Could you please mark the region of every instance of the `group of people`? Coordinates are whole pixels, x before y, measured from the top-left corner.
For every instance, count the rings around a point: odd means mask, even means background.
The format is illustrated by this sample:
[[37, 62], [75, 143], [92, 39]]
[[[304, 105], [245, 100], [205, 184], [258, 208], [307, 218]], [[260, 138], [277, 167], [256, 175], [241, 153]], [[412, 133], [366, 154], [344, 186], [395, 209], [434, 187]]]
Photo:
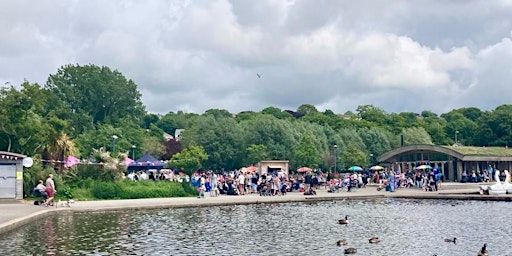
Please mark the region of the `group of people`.
[[49, 174], [45, 182], [42, 181], [44, 180], [39, 180], [38, 183], [34, 189], [34, 194], [37, 196], [43, 197], [44, 198], [43, 205], [48, 206], [53, 206], [54, 202], [53, 201], [55, 193], [57, 192], [55, 188], [55, 183], [53, 179], [53, 174]]
[[443, 179], [442, 173], [434, 169], [432, 170], [420, 170], [408, 171], [404, 172], [388, 170], [380, 172], [375, 172], [373, 176], [373, 181], [378, 184], [380, 184], [379, 189], [384, 189], [384, 188], [388, 191], [394, 191], [399, 188], [415, 188], [427, 191], [438, 191]]

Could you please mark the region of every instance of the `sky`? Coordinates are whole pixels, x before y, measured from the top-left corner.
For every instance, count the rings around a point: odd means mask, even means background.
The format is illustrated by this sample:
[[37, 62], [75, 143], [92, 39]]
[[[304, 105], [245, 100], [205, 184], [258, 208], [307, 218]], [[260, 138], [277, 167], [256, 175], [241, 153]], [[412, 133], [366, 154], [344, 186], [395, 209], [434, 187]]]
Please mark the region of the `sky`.
[[501, 104], [512, 104], [512, 0], [479, 1], [381, 0], [340, 1], [336, 0], [214, 0], [204, 1], [174, 0], [160, 1], [100, 0], [38, 1], [0, 1], [0, 85], [10, 84], [18, 86], [25, 80], [45, 85], [48, 76], [67, 64], [107, 66], [118, 71], [136, 83], [148, 112], [159, 114], [181, 111], [200, 114], [209, 109], [225, 109], [232, 113], [261, 110], [271, 106], [286, 110], [295, 110], [302, 104], [313, 104], [319, 111], [329, 109], [337, 113], [354, 112], [359, 105], [371, 104], [389, 113], [431, 111], [440, 114], [462, 107], [474, 107], [490, 111]]

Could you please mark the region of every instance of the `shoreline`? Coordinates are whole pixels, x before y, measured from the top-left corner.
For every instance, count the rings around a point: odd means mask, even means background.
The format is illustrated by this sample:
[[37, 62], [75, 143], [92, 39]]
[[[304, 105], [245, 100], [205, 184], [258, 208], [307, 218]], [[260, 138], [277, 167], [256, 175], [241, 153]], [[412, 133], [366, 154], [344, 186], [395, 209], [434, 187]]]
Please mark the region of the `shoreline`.
[[210, 197], [208, 193], [205, 198], [194, 197], [133, 199], [90, 201], [78, 201], [70, 205], [70, 207], [64, 206], [51, 207], [37, 206], [25, 201], [14, 200], [1, 203], [2, 211], [0, 211], [0, 234], [7, 233], [34, 221], [58, 214], [67, 213], [80, 213], [105, 212], [127, 210], [158, 209], [221, 206], [232, 205], [265, 204], [300, 202], [309, 202], [339, 200], [359, 200], [395, 198], [400, 199], [458, 200], [501, 201], [512, 201], [512, 194], [498, 195], [479, 195], [479, 184], [466, 184], [451, 183], [443, 185], [439, 191], [433, 192], [422, 191], [414, 188], [404, 189], [399, 189], [395, 192], [377, 191], [375, 185], [349, 192], [328, 193], [324, 188], [319, 188], [315, 196], [306, 196], [298, 192], [292, 192], [282, 196], [261, 196], [257, 194], [252, 194], [240, 196], [231, 196], [223, 195], [216, 197]]

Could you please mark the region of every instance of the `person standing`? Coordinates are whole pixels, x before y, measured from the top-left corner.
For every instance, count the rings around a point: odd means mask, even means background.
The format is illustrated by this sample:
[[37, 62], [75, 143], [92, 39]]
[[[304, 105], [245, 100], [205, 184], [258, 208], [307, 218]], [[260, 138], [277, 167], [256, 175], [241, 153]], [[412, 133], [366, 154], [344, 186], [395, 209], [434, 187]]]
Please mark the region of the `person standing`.
[[47, 205], [53, 205], [53, 201], [54, 195], [56, 191], [55, 186], [55, 184], [53, 180], [53, 174], [49, 174], [48, 178], [46, 180], [45, 185], [45, 190], [48, 195]]

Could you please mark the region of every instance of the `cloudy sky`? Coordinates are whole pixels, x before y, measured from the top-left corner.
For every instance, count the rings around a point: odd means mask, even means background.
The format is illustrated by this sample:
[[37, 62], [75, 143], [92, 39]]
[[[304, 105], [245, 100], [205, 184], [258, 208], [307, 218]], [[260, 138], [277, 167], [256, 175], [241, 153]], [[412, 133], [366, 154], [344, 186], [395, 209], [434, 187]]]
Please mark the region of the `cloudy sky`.
[[391, 1], [281, 0], [139, 1], [93, 1], [89, 0], [51, 1], [1, 1], [0, 6], [0, 83], [18, 85], [24, 80], [44, 84], [48, 76], [65, 64], [93, 64], [118, 70], [137, 84], [148, 111], [163, 114], [180, 110], [202, 114], [206, 109], [225, 109], [233, 113], [249, 110], [259, 111], [269, 106], [294, 110], [302, 104], [312, 104], [320, 110], [330, 109], [337, 113], [355, 110], [358, 105], [371, 104], [390, 112], [431, 110], [439, 114], [461, 107], [477, 107], [483, 110], [492, 110], [500, 104], [512, 104], [512, 0], [468, 1], [395, 0]]

